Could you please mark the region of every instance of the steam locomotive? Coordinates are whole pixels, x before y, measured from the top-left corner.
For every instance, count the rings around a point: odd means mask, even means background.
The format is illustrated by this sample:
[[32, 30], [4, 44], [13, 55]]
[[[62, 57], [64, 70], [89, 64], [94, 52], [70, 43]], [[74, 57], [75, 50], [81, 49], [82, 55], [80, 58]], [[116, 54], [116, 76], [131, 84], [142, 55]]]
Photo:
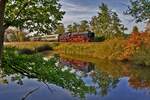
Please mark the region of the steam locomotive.
[[73, 33], [67, 32], [69, 33], [65, 33], [63, 34], [58, 36], [58, 41], [61, 42], [90, 42], [94, 41], [95, 35], [95, 33], [91, 32], [81, 32], [83, 33], [79, 32]]

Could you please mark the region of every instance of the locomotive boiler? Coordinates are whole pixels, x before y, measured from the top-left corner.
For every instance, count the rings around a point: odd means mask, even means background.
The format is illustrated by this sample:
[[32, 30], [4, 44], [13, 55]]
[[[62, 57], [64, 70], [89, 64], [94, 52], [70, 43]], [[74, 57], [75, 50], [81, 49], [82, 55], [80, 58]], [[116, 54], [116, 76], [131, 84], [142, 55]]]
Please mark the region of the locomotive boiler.
[[63, 34], [58, 36], [58, 41], [61, 42], [90, 42], [94, 41], [95, 35], [93, 32], [79, 32], [73, 33], [67, 32], [69, 33], [65, 33]]

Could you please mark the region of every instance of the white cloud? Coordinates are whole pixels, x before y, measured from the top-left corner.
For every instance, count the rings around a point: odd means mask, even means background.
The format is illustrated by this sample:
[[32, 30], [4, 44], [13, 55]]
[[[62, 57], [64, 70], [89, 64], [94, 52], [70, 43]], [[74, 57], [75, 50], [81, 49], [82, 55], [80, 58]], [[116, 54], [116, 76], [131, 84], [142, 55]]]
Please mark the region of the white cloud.
[[87, 20], [91, 19], [92, 16], [96, 15], [97, 11], [98, 13], [98, 9], [97, 5], [96, 7], [89, 6], [83, 5], [85, 6], [76, 4], [70, 2], [62, 1], [61, 0], [62, 8], [66, 13], [64, 16], [63, 20], [62, 21], [65, 25], [66, 27], [69, 23], [70, 24], [74, 22], [80, 22], [82, 20]]
[[66, 13], [64, 16], [64, 17], [62, 21], [65, 25], [66, 27], [69, 23], [70, 24], [74, 22], [80, 22], [82, 20], [90, 20], [92, 16], [98, 15], [97, 14], [99, 7], [98, 9], [98, 5], [101, 3], [99, 2], [106, 2], [104, 3], [108, 4], [109, 8], [116, 12], [117, 12], [118, 15], [122, 22], [128, 29], [127, 33], [131, 32], [133, 26], [136, 25], [138, 26], [141, 31], [144, 29], [144, 24], [142, 23], [138, 24], [133, 21], [131, 16], [124, 15], [123, 12], [126, 11], [127, 7], [129, 4], [129, 0], [117, 0], [113, 2], [114, 1], [108, 0], [101, 0], [98, 2], [92, 5], [88, 4], [87, 6], [87, 4], [83, 4], [83, 2], [83, 0], [81, 5], [80, 3], [82, 2], [73, 2], [70, 0], [61, 0], [62, 8]]
[[87, 12], [88, 13], [97, 11], [97, 7], [93, 8], [94, 7], [80, 5], [74, 4], [68, 2], [62, 1], [61, 4], [63, 5], [62, 8], [64, 10], [67, 12], [80, 12], [78, 13], [82, 12], [80, 13], [84, 12], [83, 13]]

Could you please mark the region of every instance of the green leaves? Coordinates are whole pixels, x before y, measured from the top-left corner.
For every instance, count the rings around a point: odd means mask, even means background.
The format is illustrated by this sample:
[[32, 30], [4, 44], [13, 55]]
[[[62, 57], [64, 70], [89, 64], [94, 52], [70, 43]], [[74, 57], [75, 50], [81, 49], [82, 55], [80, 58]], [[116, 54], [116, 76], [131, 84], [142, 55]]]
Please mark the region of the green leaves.
[[117, 13], [110, 10], [109, 9], [106, 4], [102, 3], [100, 7], [99, 8], [98, 16], [94, 16], [91, 21], [90, 24], [93, 32], [94, 31], [97, 35], [98, 36], [103, 36], [107, 39], [111, 38], [115, 36], [121, 36], [124, 32], [125, 29], [123, 24], [121, 24], [121, 22], [119, 18], [118, 17]]
[[27, 29], [32, 32], [34, 31], [44, 33], [48, 33], [52, 31], [56, 25], [62, 18], [64, 14], [64, 12], [60, 10], [61, 6], [58, 2], [60, 0], [8, 0], [6, 7], [5, 16], [5, 24], [7, 24], [11, 26], [14, 26], [23, 28]]
[[65, 33], [65, 28], [63, 23], [61, 23], [57, 25], [56, 28], [55, 33], [57, 34], [61, 34]]
[[43, 57], [40, 55], [18, 55], [15, 48], [6, 48], [5, 51], [5, 56], [3, 61], [5, 65], [4, 70], [4, 72], [8, 75], [17, 74], [21, 74], [28, 77], [29, 78], [35, 78], [45, 83], [54, 84], [56, 85], [64, 88], [70, 90], [73, 95], [78, 95], [76, 96], [84, 97], [86, 93], [90, 93], [95, 92], [95, 89], [92, 88], [85, 85], [85, 83], [78, 77], [74, 74], [70, 73], [69, 70], [63, 71], [62, 72], [61, 67], [56, 67], [55, 64], [57, 60], [57, 58], [53, 58], [47, 61], [43, 60]]
[[130, 15], [134, 17], [136, 22], [142, 22], [143, 21], [150, 20], [150, 0], [131, 0], [131, 7], [128, 7], [128, 10], [124, 13]]

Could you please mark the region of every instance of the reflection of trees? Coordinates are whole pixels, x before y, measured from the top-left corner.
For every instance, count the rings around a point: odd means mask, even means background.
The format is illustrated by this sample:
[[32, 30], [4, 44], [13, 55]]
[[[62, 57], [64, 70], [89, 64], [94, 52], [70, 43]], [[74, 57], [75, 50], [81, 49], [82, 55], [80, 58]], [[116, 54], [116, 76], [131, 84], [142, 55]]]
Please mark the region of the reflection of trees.
[[4, 68], [0, 68], [0, 84], [7, 84], [9, 82], [4, 78], [2, 77], [6, 77], [5, 76], [3, 69]]
[[[89, 61], [95, 64], [97, 70], [101, 72], [99, 73], [104, 73], [107, 75], [99, 75], [99, 77], [105, 76], [106, 78], [105, 79], [106, 82], [109, 83], [108, 79], [109, 80], [110, 80], [107, 76], [108, 76], [115, 80], [115, 79], [123, 77], [127, 77], [129, 78], [129, 82], [128, 80], [130, 86], [136, 89], [150, 88], [150, 67], [134, 66], [129, 64], [125, 64], [120, 62], [117, 62], [113, 61], [115, 62], [104, 60], [96, 59], [92, 58], [88, 58], [84, 56], [80, 56], [68, 55], [61, 54], [61, 56], [68, 58], [80, 60], [89, 62]], [[104, 87], [108, 87], [106, 83], [105, 83]], [[100, 80], [104, 80], [103, 78], [100, 78]], [[98, 80], [98, 79], [99, 78], [95, 79]]]
[[86, 73], [90, 72], [95, 69], [95, 64], [94, 64], [90, 62], [80, 61], [82, 60], [69, 59], [61, 57], [60, 56], [59, 61], [60, 65], [62, 66], [66, 66], [71, 67], [78, 70], [82, 71]]
[[128, 81], [130, 86], [136, 89], [139, 89], [150, 88], [150, 68], [148, 67], [143, 67], [137, 66], [139, 67], [131, 68], [130, 71], [131, 71], [130, 74], [129, 81]]
[[38, 90], [39, 88], [40, 87], [36, 88], [30, 91], [23, 96], [21, 100], [26, 100], [27, 98], [28, 97]]
[[99, 71], [95, 74], [96, 76], [95, 75], [94, 80], [98, 83], [99, 87], [101, 90], [100, 92], [102, 96], [104, 96], [108, 94], [108, 91], [116, 87], [119, 81], [119, 79], [118, 78], [114, 78], [108, 74], [101, 71]]
[[[68, 71], [61, 71], [61, 69], [57, 67], [56, 69], [55, 65], [56, 59], [52, 59], [47, 61], [44, 61], [42, 57], [38, 55], [20, 55], [14, 54], [14, 52], [7, 50], [9, 51], [5, 52], [5, 56], [4, 63], [5, 63], [4, 72], [5, 74], [10, 75], [14, 74], [21, 75], [19, 76], [21, 77], [15, 76], [19, 78], [13, 78], [18, 80], [21, 84], [21, 79], [22, 75], [26, 76], [29, 78], [36, 78], [45, 83], [50, 83], [55, 84], [71, 91], [73, 93], [71, 94], [77, 95], [81, 97], [82, 97], [87, 93], [94, 92], [94, 89], [90, 87], [85, 86], [84, 82], [78, 77], [76, 75], [72, 74]], [[22, 74], [17, 74], [20, 73]]]
[[[92, 79], [93, 77], [93, 82], [99, 85], [100, 92], [102, 96], [103, 96], [107, 95], [109, 90], [116, 87], [118, 82], [119, 82], [119, 79], [117, 78], [115, 78], [109, 75], [109, 73], [105, 72], [104, 72], [101, 70], [96, 71], [95, 68], [95, 64], [88, 62], [80, 60], [65, 58], [66, 57], [61, 57], [60, 59], [60, 63], [63, 63], [64, 67], [66, 65], [64, 64], [69, 65], [75, 65], [75, 67], [73, 68], [81, 70], [87, 73], [93, 71], [91, 70], [95, 70], [95, 71], [92, 76], [92, 72], [91, 74]], [[87, 70], [89, 71], [86, 71]]]

